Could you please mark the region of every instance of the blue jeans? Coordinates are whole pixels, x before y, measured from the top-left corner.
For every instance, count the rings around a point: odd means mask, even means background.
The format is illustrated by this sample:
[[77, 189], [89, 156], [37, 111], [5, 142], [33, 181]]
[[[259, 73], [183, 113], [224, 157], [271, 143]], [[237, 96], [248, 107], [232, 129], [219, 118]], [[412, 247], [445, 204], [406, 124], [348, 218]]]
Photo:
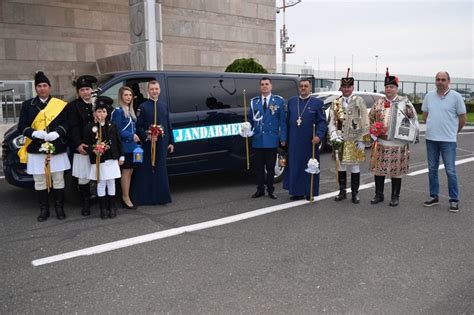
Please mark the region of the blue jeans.
[[439, 181], [438, 177], [439, 159], [441, 154], [448, 180], [449, 201], [458, 201], [458, 187], [456, 170], [455, 166], [456, 154], [456, 142], [450, 142], [426, 140], [429, 175], [429, 188], [431, 197], [437, 197], [439, 193]]

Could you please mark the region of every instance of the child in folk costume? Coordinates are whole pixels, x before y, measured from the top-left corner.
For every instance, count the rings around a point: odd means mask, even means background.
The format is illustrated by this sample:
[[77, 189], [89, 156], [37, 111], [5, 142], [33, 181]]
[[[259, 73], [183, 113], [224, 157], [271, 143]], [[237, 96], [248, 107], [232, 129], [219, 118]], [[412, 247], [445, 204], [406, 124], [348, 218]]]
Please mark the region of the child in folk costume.
[[100, 96], [96, 101], [96, 105], [94, 110], [95, 122], [88, 124], [84, 130], [84, 138], [87, 145], [91, 163], [90, 174], [90, 179], [97, 180], [97, 195], [99, 199], [100, 211], [100, 216], [102, 219], [115, 217], [117, 213], [117, 209], [115, 203], [115, 179], [121, 177], [120, 166], [125, 161], [119, 134], [116, 126], [107, 120], [107, 109], [114, 101], [108, 97]]

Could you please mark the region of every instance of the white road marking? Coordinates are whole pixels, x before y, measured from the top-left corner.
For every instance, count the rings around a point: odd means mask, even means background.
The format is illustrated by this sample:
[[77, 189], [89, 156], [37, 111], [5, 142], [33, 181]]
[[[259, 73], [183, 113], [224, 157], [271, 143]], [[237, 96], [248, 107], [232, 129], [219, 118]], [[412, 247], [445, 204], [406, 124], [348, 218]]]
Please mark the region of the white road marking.
[[[141, 244], [186, 233], [224, 225], [256, 217], [275, 212], [307, 204], [310, 202], [305, 200], [300, 200], [247, 212], [214, 220], [199, 223], [152, 233], [99, 245], [78, 250], [38, 259], [32, 261], [32, 266], [39, 266], [61, 261], [82, 256], [87, 256], [106, 252], [135, 245]], [[336, 196], [339, 192], [335, 191], [315, 197], [313, 201], [318, 201], [328, 199]], [[456, 165], [474, 161], [474, 157], [470, 157], [462, 160], [456, 161]], [[428, 168], [407, 174], [410, 176], [414, 176], [428, 172]], [[359, 186], [359, 190], [367, 189], [375, 186], [373, 182]], [[386, 179], [385, 182], [390, 182], [390, 179]], [[440, 169], [445, 167], [440, 165]], [[350, 192], [350, 188], [346, 191]]]
[[[458, 165], [474, 161], [474, 157], [470, 157], [470, 158], [463, 159], [461, 160], [455, 161], [455, 165]], [[421, 170], [420, 170], [406, 174], [409, 176], [414, 176], [428, 172], [428, 169], [426, 168]], [[439, 169], [440, 170], [445, 168], [444, 164], [440, 164]]]

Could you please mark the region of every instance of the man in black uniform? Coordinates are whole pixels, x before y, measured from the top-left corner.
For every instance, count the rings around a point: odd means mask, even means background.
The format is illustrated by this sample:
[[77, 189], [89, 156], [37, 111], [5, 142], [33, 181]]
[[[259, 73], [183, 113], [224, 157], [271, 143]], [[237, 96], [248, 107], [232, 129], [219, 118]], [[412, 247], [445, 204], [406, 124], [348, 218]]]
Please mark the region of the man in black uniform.
[[85, 75], [78, 78], [76, 82], [76, 86], [78, 98], [68, 104], [68, 119], [70, 131], [69, 134], [70, 151], [74, 153], [72, 175], [78, 179], [78, 185], [81, 196], [81, 200], [82, 206], [81, 213], [84, 217], [90, 215], [90, 181], [89, 177], [90, 173], [90, 163], [86, 145], [83, 138], [83, 131], [85, 126], [94, 121], [92, 103], [92, 85], [98, 81], [94, 76]]
[[55, 208], [57, 219], [61, 220], [66, 218], [64, 210], [64, 171], [71, 168], [67, 153], [66, 137], [67, 131], [66, 102], [50, 96], [51, 85], [49, 80], [42, 71], [35, 74], [35, 85], [36, 97], [23, 102], [17, 130], [26, 137], [25, 144], [18, 152], [20, 163], [27, 163], [27, 173], [33, 175], [35, 190], [37, 191], [40, 207], [40, 214], [37, 219], [40, 222], [47, 220], [49, 216], [49, 202], [48, 197], [50, 188], [53, 188], [55, 203]]

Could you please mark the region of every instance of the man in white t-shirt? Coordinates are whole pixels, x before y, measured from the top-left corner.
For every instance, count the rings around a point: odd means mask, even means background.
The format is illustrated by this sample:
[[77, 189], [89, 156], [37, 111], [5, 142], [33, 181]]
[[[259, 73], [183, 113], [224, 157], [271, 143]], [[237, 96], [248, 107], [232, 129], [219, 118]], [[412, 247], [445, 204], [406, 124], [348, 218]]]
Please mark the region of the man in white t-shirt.
[[439, 181], [438, 177], [439, 159], [441, 155], [445, 168], [448, 180], [449, 201], [450, 205], [449, 211], [454, 213], [459, 211], [459, 196], [457, 178], [455, 165], [456, 157], [456, 147], [457, 135], [465, 125], [466, 119], [466, 107], [462, 97], [459, 93], [449, 88], [450, 78], [449, 74], [445, 71], [441, 71], [436, 74], [435, 81], [437, 90], [429, 92], [425, 97], [422, 105], [423, 119], [426, 123], [426, 142], [429, 173], [429, 182], [430, 198], [423, 205], [427, 207], [439, 204]]

